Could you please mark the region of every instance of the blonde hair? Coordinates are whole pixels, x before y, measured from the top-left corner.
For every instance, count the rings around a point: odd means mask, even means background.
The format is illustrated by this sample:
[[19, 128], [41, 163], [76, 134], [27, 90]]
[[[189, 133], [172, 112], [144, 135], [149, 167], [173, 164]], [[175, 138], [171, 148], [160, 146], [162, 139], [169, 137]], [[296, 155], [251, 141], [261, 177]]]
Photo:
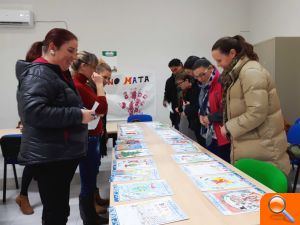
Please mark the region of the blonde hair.
[[110, 66], [102, 60], [100, 58], [99, 63], [96, 67], [96, 73], [101, 73], [105, 71], [112, 72], [112, 70]]
[[82, 51], [77, 53], [77, 59], [71, 64], [71, 68], [74, 72], [78, 72], [79, 68], [82, 63], [90, 65], [94, 67], [96, 67], [98, 64], [98, 60], [95, 54], [86, 51]]

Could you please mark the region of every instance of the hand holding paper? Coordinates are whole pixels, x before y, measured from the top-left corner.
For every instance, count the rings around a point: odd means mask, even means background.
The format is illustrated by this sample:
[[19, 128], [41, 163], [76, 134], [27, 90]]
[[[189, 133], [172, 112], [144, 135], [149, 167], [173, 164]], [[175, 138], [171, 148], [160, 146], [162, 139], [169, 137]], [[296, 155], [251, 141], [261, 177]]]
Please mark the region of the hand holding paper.
[[94, 130], [97, 126], [99, 122], [100, 118], [101, 117], [97, 116], [95, 112], [97, 108], [99, 105], [99, 103], [97, 102], [95, 102], [91, 110], [94, 112], [92, 115], [94, 117], [93, 120], [91, 120], [88, 124], [88, 129], [90, 130]]
[[81, 109], [82, 115], [82, 122], [83, 124], [87, 124], [89, 123], [95, 119], [95, 111], [91, 110], [83, 109]]
[[174, 113], [172, 107], [170, 103], [167, 103], [166, 106], [167, 110], [171, 112], [172, 113]]

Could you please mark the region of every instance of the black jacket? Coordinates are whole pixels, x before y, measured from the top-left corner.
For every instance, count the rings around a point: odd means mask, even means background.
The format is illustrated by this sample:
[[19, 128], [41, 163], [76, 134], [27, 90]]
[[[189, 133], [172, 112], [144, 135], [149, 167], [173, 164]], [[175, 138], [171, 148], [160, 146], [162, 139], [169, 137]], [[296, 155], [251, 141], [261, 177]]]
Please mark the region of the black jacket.
[[175, 108], [178, 107], [178, 100], [177, 87], [175, 81], [175, 76], [173, 73], [167, 80], [165, 85], [164, 100], [171, 104], [173, 111], [174, 112], [175, 112]]
[[77, 159], [85, 156], [87, 147], [87, 137], [88, 133], [87, 126], [81, 123], [82, 119], [81, 107], [82, 105], [81, 100], [75, 88], [71, 78], [69, 83], [63, 79], [60, 68], [56, 65], [43, 63], [29, 63], [19, 60], [16, 64], [16, 75], [19, 82], [18, 86], [17, 95], [18, 109], [19, 115], [23, 124], [23, 131], [21, 147], [19, 155], [19, 161], [23, 164], [36, 164], [64, 160]]
[[186, 101], [190, 102], [190, 104], [186, 106], [184, 111], [187, 117], [189, 124], [189, 128], [190, 128], [196, 132], [198, 132], [200, 128], [200, 123], [198, 114], [199, 108], [199, 91], [198, 82], [199, 81], [195, 80], [194, 81], [191, 88], [188, 90], [187, 91], [184, 98], [184, 101]]

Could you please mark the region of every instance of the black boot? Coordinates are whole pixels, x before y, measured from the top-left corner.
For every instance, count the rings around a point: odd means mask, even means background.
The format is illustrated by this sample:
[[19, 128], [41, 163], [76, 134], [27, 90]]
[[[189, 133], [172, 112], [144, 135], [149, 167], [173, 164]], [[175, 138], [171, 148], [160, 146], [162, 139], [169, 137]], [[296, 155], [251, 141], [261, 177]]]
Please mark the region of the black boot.
[[88, 197], [79, 197], [79, 203], [80, 215], [83, 221], [83, 225], [95, 225], [108, 224], [109, 222], [109, 220], [107, 218], [101, 217], [96, 213], [94, 203], [94, 196], [92, 195]]

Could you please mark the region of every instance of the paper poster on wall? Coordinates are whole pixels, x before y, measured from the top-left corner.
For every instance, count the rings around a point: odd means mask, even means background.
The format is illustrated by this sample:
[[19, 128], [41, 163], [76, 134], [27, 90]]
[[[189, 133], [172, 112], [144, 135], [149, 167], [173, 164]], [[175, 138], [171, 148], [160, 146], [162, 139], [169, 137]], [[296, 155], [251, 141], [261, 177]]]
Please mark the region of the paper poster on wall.
[[117, 51], [102, 51], [101, 56], [101, 57], [111, 68], [113, 72], [117, 72], [118, 71], [117, 58]]
[[155, 76], [147, 74], [128, 74], [124, 75], [112, 74], [111, 80], [109, 82], [105, 87], [108, 104], [108, 115], [107, 119], [110, 121], [115, 120], [126, 120], [130, 115], [137, 114], [149, 114], [154, 116], [156, 111], [156, 103]]

